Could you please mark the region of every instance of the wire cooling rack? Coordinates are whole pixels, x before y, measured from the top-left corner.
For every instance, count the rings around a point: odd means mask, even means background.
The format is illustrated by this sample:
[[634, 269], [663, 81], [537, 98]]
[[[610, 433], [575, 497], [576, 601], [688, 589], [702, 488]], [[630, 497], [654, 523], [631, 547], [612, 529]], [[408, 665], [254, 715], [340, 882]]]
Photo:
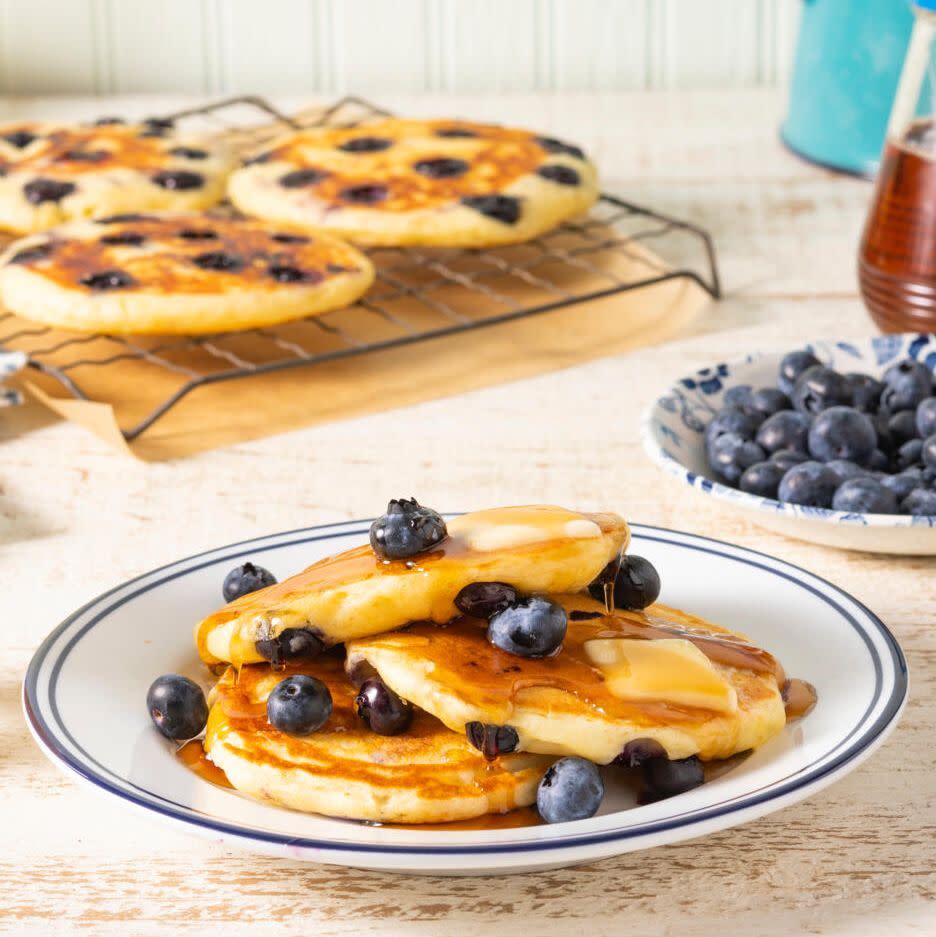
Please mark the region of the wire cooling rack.
[[[144, 388], [159, 395], [156, 403], [142, 399], [126, 409], [131, 418], [119, 420], [126, 440], [138, 437], [197, 387], [295, 367], [303, 367], [492, 326], [672, 280], [692, 280], [715, 299], [721, 294], [712, 238], [704, 229], [604, 193], [587, 217], [570, 222], [525, 244], [489, 250], [386, 248], [369, 251], [379, 273], [371, 291], [351, 307], [280, 326], [185, 338], [77, 334], [53, 330], [0, 311], [0, 348], [26, 351], [29, 367], [56, 381], [78, 400], [96, 400], [102, 369], [123, 369], [119, 384], [127, 397]], [[347, 97], [328, 107], [287, 116], [259, 97], [245, 95], [166, 115], [163, 119], [220, 135], [241, 153], [259, 147], [288, 129], [328, 125], [351, 126], [389, 113], [361, 98]]]

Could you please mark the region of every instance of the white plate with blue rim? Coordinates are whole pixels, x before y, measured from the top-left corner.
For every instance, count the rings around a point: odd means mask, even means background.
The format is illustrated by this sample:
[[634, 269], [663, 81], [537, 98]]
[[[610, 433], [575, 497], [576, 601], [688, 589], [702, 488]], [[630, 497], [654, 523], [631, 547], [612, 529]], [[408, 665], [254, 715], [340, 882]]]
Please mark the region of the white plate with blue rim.
[[[745, 493], [714, 478], [707, 462], [704, 434], [706, 425], [722, 405], [725, 393], [732, 387], [745, 384], [755, 387], [775, 386], [780, 361], [790, 348], [779, 352], [754, 353], [733, 362], [721, 362], [676, 380], [648, 409], [642, 418], [641, 437], [646, 454], [666, 473], [692, 486], [697, 492], [745, 514], [757, 524], [792, 537], [840, 548], [905, 555], [936, 555], [936, 516], [852, 513], [793, 504]], [[907, 357], [923, 362], [936, 375], [936, 335], [915, 334], [889, 335], [854, 340], [819, 341], [799, 346], [813, 352], [822, 363], [843, 373], [860, 372], [879, 378], [890, 364]]]
[[59, 767], [97, 791], [174, 828], [274, 856], [406, 873], [473, 874], [524, 872], [585, 862], [695, 837], [745, 823], [804, 799], [844, 776], [864, 761], [894, 728], [907, 698], [908, 675], [902, 651], [883, 623], [857, 600], [810, 572], [757, 552], [702, 537], [634, 524], [631, 552], [646, 556], [661, 571], [662, 600], [743, 632], [778, 657], [789, 673], [815, 684], [819, 702], [811, 713], [707, 784], [671, 799], [640, 806], [623, 769], [606, 770], [607, 795], [597, 816], [576, 822], [489, 830], [441, 830], [381, 827], [293, 812], [260, 803], [205, 781], [182, 764], [171, 745], [151, 726], [145, 704], [146, 689], [157, 675], [174, 670], [208, 686], [210, 681], [193, 647], [192, 624], [218, 606], [223, 575], [233, 566], [253, 559], [283, 578], [321, 558], [365, 541], [370, 522], [361, 521], [289, 532], [229, 546], [181, 560], [128, 581], [90, 602], [56, 627], [35, 653], [23, 684], [26, 721], [40, 747]]

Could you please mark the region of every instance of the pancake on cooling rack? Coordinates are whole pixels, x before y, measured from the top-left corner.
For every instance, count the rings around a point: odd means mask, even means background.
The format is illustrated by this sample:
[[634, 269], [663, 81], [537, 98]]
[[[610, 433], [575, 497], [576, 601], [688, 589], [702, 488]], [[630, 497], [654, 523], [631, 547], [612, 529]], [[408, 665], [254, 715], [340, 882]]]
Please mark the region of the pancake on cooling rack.
[[215, 217], [198, 214], [153, 214], [131, 213], [70, 223], [13, 243], [0, 260], [0, 298], [7, 309], [23, 317], [65, 329], [93, 332], [153, 334], [197, 334], [258, 327], [318, 314], [349, 305], [368, 289], [375, 277], [371, 262], [351, 245], [323, 233], [312, 234], [250, 220]]
[[29, 122], [0, 126], [0, 228], [21, 233], [40, 231], [61, 223], [80, 218], [150, 210], [194, 210], [211, 206], [224, 199], [226, 179], [235, 162], [225, 146], [212, 139], [175, 132], [170, 121], [153, 120], [139, 124], [126, 124], [112, 119], [90, 126]]
[[577, 146], [527, 131], [462, 121], [389, 119], [352, 128], [324, 128], [294, 132], [253, 157], [229, 179], [229, 197], [242, 212], [264, 219], [329, 230], [362, 245], [389, 246], [483, 247], [524, 242], [587, 210], [598, 198], [597, 170]]
[[461, 821], [534, 803], [546, 823], [582, 819], [599, 811], [607, 778], [637, 769], [645, 801], [676, 795], [704, 783], [703, 762], [730, 757], [768, 741], [815, 702], [814, 690], [802, 681], [788, 681], [778, 661], [744, 637], [657, 602], [661, 580], [648, 560], [624, 552], [629, 543], [628, 525], [615, 514], [585, 514], [549, 506], [498, 508], [444, 520], [437, 512], [406, 499], [393, 501], [371, 527], [370, 543], [325, 559], [279, 584], [270, 572], [249, 562], [229, 572], [223, 591], [230, 603], [195, 627], [201, 659], [224, 673], [207, 701], [197, 684], [176, 675], [161, 676], [150, 689], [147, 706], [157, 727], [171, 739], [193, 739], [206, 727], [203, 750], [237, 790], [271, 803], [332, 816], [384, 822], [433, 823]]

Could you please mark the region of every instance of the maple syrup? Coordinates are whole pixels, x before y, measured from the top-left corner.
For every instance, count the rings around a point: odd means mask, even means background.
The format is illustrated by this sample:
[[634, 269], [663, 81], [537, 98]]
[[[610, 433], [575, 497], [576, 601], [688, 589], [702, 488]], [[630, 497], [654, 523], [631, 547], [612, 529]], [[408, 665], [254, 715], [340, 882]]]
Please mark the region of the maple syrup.
[[176, 757], [190, 770], [204, 780], [217, 786], [230, 789], [234, 788], [222, 770], [215, 765], [208, 759], [200, 739], [193, 739], [182, 746], [176, 753]]
[[784, 704], [786, 716], [788, 723], [804, 717], [813, 709], [817, 701], [817, 693], [815, 687], [806, 681], [794, 678], [787, 680], [783, 683], [781, 693]]

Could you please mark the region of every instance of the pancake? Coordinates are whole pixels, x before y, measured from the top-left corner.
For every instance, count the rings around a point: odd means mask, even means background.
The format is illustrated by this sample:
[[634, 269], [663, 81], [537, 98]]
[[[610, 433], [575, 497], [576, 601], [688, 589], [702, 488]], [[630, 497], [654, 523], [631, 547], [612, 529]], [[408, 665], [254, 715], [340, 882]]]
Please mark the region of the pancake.
[[357, 127], [303, 130], [284, 137], [230, 176], [229, 197], [242, 212], [266, 219], [331, 230], [360, 244], [390, 246], [482, 247], [526, 241], [587, 210], [598, 197], [597, 172], [578, 147], [523, 130], [459, 121], [389, 119]]
[[36, 232], [73, 219], [147, 210], [194, 210], [214, 205], [224, 198], [227, 175], [234, 166], [234, 158], [220, 143], [203, 137], [177, 133], [167, 121], [152, 121], [141, 124], [108, 123], [94, 126], [78, 126], [32, 122], [22, 122], [0, 126], [0, 228], [22, 233]]
[[195, 626], [199, 655], [208, 665], [223, 661], [238, 664], [263, 661], [255, 642], [267, 641], [292, 628], [310, 629], [326, 646], [394, 630], [415, 621], [447, 622], [459, 614], [453, 600], [464, 586], [481, 581], [507, 581], [524, 593], [582, 591], [625, 548], [629, 538], [627, 524], [616, 514], [584, 514], [550, 506], [498, 508], [467, 514], [448, 521], [448, 538], [431, 551], [405, 561], [380, 560], [368, 544], [318, 562], [296, 576], [233, 601]]
[[[341, 659], [329, 655], [276, 673], [268, 665], [244, 667], [236, 681], [234, 668], [229, 668], [210, 696], [211, 707], [204, 745], [209, 757], [236, 789], [264, 801], [292, 809], [360, 820], [407, 823], [436, 823], [470, 819], [488, 813], [500, 813], [535, 802], [537, 785], [552, 759], [526, 754], [507, 755], [490, 764], [467, 742], [463, 733], [454, 733], [425, 712], [415, 711], [411, 728], [399, 736], [383, 737], [365, 728], [355, 712], [355, 690], [345, 676]], [[280, 680], [297, 672], [316, 677], [328, 685], [335, 707], [326, 725], [306, 738], [293, 738], [273, 728], [266, 719], [265, 699]]]
[[548, 659], [527, 659], [505, 652], [486, 641], [486, 622], [462, 617], [445, 626], [417, 623], [402, 631], [350, 642], [346, 647], [349, 671], [371, 666], [395, 692], [437, 717], [453, 731], [463, 732], [469, 722], [513, 726], [519, 738], [518, 750], [554, 755], [577, 755], [603, 765], [615, 760], [629, 741], [650, 738], [659, 742], [672, 760], [697, 755], [704, 760], [719, 759], [759, 746], [784, 727], [783, 671], [772, 657], [740, 637], [693, 616], [662, 605], [651, 606], [646, 612], [617, 611], [607, 615], [603, 604], [582, 595], [553, 596], [569, 613], [568, 633], [559, 653]]
[[166, 334], [202, 334], [265, 326], [341, 308], [357, 299], [371, 284], [375, 275], [370, 260], [350, 245], [327, 235], [310, 235], [253, 221], [193, 214], [135, 214], [75, 222], [14, 242], [0, 261], [0, 295], [7, 309], [26, 318], [65, 329], [111, 333]]

